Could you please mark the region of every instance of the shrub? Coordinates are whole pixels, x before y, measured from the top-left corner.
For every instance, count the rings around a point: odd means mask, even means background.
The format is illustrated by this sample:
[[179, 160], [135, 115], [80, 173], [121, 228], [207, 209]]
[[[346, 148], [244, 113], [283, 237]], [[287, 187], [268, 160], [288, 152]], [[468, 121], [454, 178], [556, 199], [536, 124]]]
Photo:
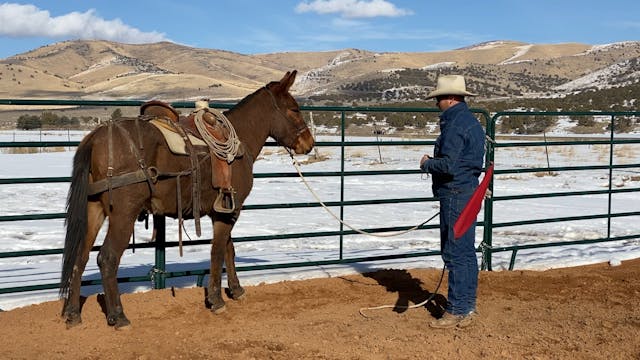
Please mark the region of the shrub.
[[23, 130], [29, 130], [38, 129], [42, 127], [42, 122], [40, 118], [40, 117], [33, 115], [23, 115], [18, 118], [16, 125], [16, 128]]

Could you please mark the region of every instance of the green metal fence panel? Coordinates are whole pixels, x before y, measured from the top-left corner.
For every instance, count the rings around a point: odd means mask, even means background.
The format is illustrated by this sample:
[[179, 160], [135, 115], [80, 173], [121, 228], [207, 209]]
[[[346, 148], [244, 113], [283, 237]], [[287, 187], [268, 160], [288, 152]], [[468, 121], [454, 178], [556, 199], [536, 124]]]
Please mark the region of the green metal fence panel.
[[[437, 202], [434, 197], [345, 200], [345, 178], [352, 176], [373, 176], [407, 174], [420, 174], [420, 170], [345, 171], [346, 148], [368, 146], [419, 146], [434, 145], [434, 140], [388, 141], [346, 141], [347, 113], [362, 112], [388, 112], [437, 113], [438, 109], [426, 108], [338, 107], [303, 106], [301, 110], [309, 112], [338, 112], [340, 117], [340, 141], [317, 142], [317, 147], [340, 147], [340, 171], [304, 172], [305, 177], [340, 177], [339, 201], [327, 201], [326, 206], [339, 207], [339, 220], [344, 220], [345, 207], [362, 205]], [[493, 231], [497, 228], [547, 222], [607, 218], [610, 224], [611, 218], [637, 216], [638, 212], [612, 214], [610, 205], [608, 214], [514, 222], [495, 222], [493, 218], [493, 202], [545, 197], [554, 198], [603, 194], [609, 195], [627, 192], [639, 192], [639, 188], [613, 189], [609, 176], [609, 189], [566, 193], [533, 194], [518, 196], [504, 196], [497, 194], [485, 200], [483, 222], [476, 224], [483, 227], [483, 237], [478, 249], [483, 255], [483, 269], [492, 270], [492, 253], [512, 251], [510, 269], [514, 267], [517, 251], [531, 248], [616, 241], [640, 237], [636, 235], [612, 237], [609, 229], [606, 237], [570, 242], [550, 242], [542, 244], [527, 244], [516, 246], [497, 246], [493, 244]], [[606, 140], [586, 139], [547, 141], [509, 142], [496, 139], [496, 121], [503, 117], [536, 116], [593, 116], [595, 113], [549, 112], [509, 112], [497, 113], [493, 117], [484, 109], [471, 109], [480, 117], [480, 121], [486, 126], [487, 140], [486, 163], [495, 162], [495, 153], [506, 148], [522, 146], [577, 145], [604, 145], [612, 147], [616, 144], [639, 144], [637, 139], [616, 138], [612, 124], [610, 138]], [[357, 234], [352, 230], [346, 230], [341, 221], [336, 231], [321, 231], [259, 236], [234, 237], [234, 242], [242, 242], [335, 236], [339, 242], [339, 256], [331, 260], [238, 267], [238, 271], [247, 271], [319, 265], [342, 264], [440, 255], [439, 249], [383, 256], [345, 258], [343, 251], [344, 236]], [[153, 220], [158, 226], [156, 242], [152, 244], [136, 244], [135, 248], [155, 248], [155, 263], [147, 275], [118, 278], [122, 282], [152, 281], [154, 288], [164, 288], [166, 279], [174, 277], [197, 276], [200, 285], [203, 277], [208, 274], [209, 269], [197, 269], [178, 271], [167, 271], [165, 249], [178, 246], [177, 242], [166, 241], [164, 234], [164, 219], [159, 217]], [[638, 167], [638, 164], [613, 164], [613, 150], [610, 150], [610, 164], [597, 166], [573, 166], [519, 169], [496, 168], [489, 190], [494, 193], [495, 176], [503, 174], [544, 171], [555, 171], [610, 170]], [[143, 101], [28, 100], [0, 100], [0, 104], [12, 105], [140, 106]], [[322, 206], [315, 202], [244, 205], [243, 211], [277, 209], [311, 208]], [[77, 147], [78, 141], [57, 142], [0, 142], [0, 147]], [[0, 179], [0, 185], [15, 184], [69, 182], [69, 177], [43, 177], [39, 178], [24, 178]], [[0, 216], [0, 222], [65, 218], [63, 213]], [[0, 253], [0, 258], [62, 254], [62, 249], [19, 251]], [[59, 284], [40, 284], [42, 285], [8, 288], [0, 288], [0, 294], [4, 293], [58, 288]], [[408, 230], [412, 226], [362, 228], [366, 232], [373, 233]], [[257, 173], [254, 178], [298, 177], [296, 172], [283, 173]], [[639, 112], [602, 112], [595, 115], [611, 116], [612, 123], [617, 116], [640, 116]], [[174, 102], [173, 106], [177, 108], [193, 108], [194, 102]], [[188, 245], [205, 245], [210, 243], [210, 239], [190, 241]], [[439, 225], [428, 224], [419, 226], [418, 230], [437, 229]], [[210, 104], [214, 108], [229, 109], [234, 104]], [[100, 285], [100, 280], [84, 280], [83, 285]], [[272, 142], [266, 146], [278, 146]], [[99, 250], [97, 245], [92, 251]]]
[[[628, 164], [614, 164], [614, 145], [636, 145], [640, 147], [640, 138], [630, 138], [622, 134], [616, 133], [616, 120], [622, 117], [640, 117], [640, 112], [636, 111], [620, 112], [575, 112], [511, 111], [496, 113], [487, 125], [487, 134], [492, 140], [488, 145], [488, 161], [494, 161], [495, 154], [503, 149], [529, 147], [544, 147], [547, 155], [547, 167], [504, 168], [496, 167], [494, 173], [494, 178], [491, 184], [492, 197], [485, 202], [485, 218], [490, 221], [485, 227], [485, 237], [482, 245], [488, 254], [486, 268], [491, 270], [491, 254], [506, 251], [512, 252], [509, 270], [513, 269], [516, 259], [516, 255], [519, 250], [549, 247], [588, 244], [635, 239], [640, 238], [640, 234], [634, 234], [622, 236], [611, 236], [611, 220], [617, 218], [627, 218], [640, 215], [638, 211], [612, 213], [612, 196], [615, 194], [640, 192], [640, 188], [635, 187], [622, 189], [614, 189], [612, 185], [613, 181], [613, 171], [624, 169], [639, 169], [640, 165], [638, 161]], [[598, 139], [591, 136], [576, 136], [572, 139], [551, 140], [547, 138], [545, 128], [541, 132], [544, 141], [502, 141], [496, 137], [496, 122], [510, 117], [519, 118], [526, 117], [531, 120], [532, 115], [536, 121], [543, 117], [555, 117], [559, 116], [570, 117], [599, 117], [608, 118], [608, 133], [606, 138]], [[575, 191], [538, 193], [512, 196], [505, 196], [495, 193], [494, 188], [497, 175], [547, 172], [553, 173], [589, 170], [608, 170], [608, 182], [606, 190]], [[506, 222], [497, 222], [493, 211], [495, 202], [529, 199], [552, 198], [559, 198], [571, 196], [590, 196], [592, 195], [607, 195], [607, 212], [580, 216], [570, 216]], [[595, 219], [606, 219], [607, 223], [606, 236], [596, 239], [589, 239], [573, 241], [552, 241], [541, 244], [527, 244], [508, 246], [498, 246], [493, 243], [494, 229], [534, 224], [563, 222]], [[608, 163], [604, 165], [596, 165], [590, 164], [571, 166], [549, 166], [548, 146], [574, 146], [576, 145], [602, 145], [608, 148]]]

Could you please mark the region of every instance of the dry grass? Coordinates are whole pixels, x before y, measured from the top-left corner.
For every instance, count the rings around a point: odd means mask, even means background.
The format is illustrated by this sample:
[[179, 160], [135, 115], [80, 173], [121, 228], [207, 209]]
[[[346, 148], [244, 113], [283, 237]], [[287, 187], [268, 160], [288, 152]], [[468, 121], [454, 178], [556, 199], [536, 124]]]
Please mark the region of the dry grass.
[[284, 148], [280, 147], [278, 148], [263, 148], [260, 155], [262, 156], [279, 155], [284, 155], [288, 154], [286, 150]]
[[608, 161], [609, 155], [609, 146], [605, 145], [594, 145], [592, 146], [592, 150], [596, 155], [596, 157], [598, 161]]
[[10, 148], [1, 148], [0, 151], [5, 154], [32, 154], [40, 153], [63, 152], [69, 150], [64, 147], [12, 147]]
[[616, 158], [621, 159], [629, 160], [637, 162], [640, 161], [640, 145], [623, 144], [621, 145], [615, 145], [613, 153]]
[[523, 178], [524, 177], [520, 175], [516, 175], [510, 174], [512, 175], [499, 175], [495, 176], [495, 180], [522, 180]]
[[[640, 162], [640, 145], [628, 144], [620, 144], [618, 145], [614, 145], [613, 152], [614, 158], [614, 162], [618, 164], [623, 164], [636, 163]], [[593, 145], [592, 149], [596, 155], [598, 160], [602, 162], [608, 162], [610, 155], [610, 147], [607, 145]]]
[[605, 131], [602, 125], [596, 125], [592, 126], [576, 126], [570, 129], [570, 131], [576, 134], [601, 134]]
[[576, 147], [574, 146], [562, 146], [556, 147], [558, 146], [554, 147], [550, 147], [549, 150], [550, 153], [556, 153], [562, 155], [566, 157], [575, 157], [576, 153]]
[[301, 164], [310, 164], [318, 162], [322, 162], [331, 159], [328, 155], [320, 153], [316, 153], [318, 154], [313, 154], [309, 156], [306, 160], [300, 161], [298, 162]]
[[[570, 162], [577, 163], [582, 162], [591, 163], [595, 162], [602, 163], [609, 163], [610, 151], [610, 145], [590, 145], [587, 154], [576, 146], [570, 145], [566, 146], [561, 146], [512, 148], [505, 149], [499, 151], [504, 155], [504, 151], [510, 151], [509, 157], [514, 158], [523, 158], [532, 159], [535, 161], [546, 164], [547, 160], [547, 150], [549, 155], [553, 154], [560, 155]], [[640, 145], [632, 144], [620, 144], [614, 145], [613, 152], [615, 164], [630, 164], [640, 162]]]
[[559, 173], [551, 171], [547, 171], [545, 172], [538, 172], [534, 173], [534, 176], [539, 177], [537, 178], [544, 177], [548, 177], [546, 176], [554, 177], [559, 175]]
[[347, 152], [346, 156], [352, 158], [362, 158], [366, 157], [367, 153], [365, 150], [364, 150], [358, 149], [360, 150], [355, 150]]

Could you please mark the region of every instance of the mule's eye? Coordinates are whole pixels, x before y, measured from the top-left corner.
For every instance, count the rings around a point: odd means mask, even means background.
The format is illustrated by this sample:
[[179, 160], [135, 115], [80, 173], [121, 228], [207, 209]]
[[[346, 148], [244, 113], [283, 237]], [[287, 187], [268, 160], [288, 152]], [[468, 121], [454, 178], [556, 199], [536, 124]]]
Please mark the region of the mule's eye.
[[291, 109], [289, 110], [295, 113], [299, 113], [301, 111], [298, 109]]

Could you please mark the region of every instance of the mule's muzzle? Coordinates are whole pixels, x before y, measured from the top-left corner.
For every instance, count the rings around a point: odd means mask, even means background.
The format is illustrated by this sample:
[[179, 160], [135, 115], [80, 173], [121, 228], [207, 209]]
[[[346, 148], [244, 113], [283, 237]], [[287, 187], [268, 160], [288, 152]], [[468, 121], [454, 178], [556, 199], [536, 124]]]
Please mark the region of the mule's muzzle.
[[299, 137], [297, 141], [292, 148], [293, 151], [297, 154], [308, 154], [313, 148], [315, 144], [315, 141], [313, 137], [310, 133], [311, 132], [307, 132], [307, 133]]

